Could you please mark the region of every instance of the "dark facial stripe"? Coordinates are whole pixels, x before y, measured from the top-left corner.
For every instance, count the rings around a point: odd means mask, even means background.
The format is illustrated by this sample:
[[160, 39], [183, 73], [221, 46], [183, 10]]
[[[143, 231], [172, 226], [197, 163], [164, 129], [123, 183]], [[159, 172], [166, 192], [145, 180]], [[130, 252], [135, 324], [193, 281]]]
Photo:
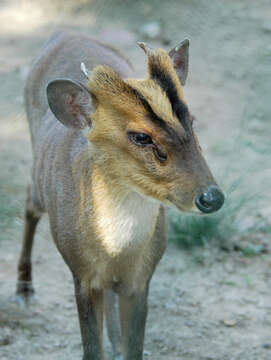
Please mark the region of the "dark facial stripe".
[[154, 112], [152, 108], [148, 102], [142, 94], [137, 90], [133, 88], [132, 89], [134, 95], [140, 102], [147, 112], [148, 114], [148, 116], [153, 122], [164, 130], [167, 131], [168, 127], [167, 123], [157, 115]]
[[188, 110], [186, 106], [179, 98], [178, 94], [177, 89], [172, 79], [169, 74], [167, 74], [164, 70], [160, 68], [159, 64], [153, 62], [150, 67], [150, 75], [153, 80], [159, 85], [166, 94], [171, 104], [173, 112], [177, 117], [185, 129], [186, 130], [190, 129], [189, 122], [190, 124], [189, 118], [189, 114]]
[[131, 87], [131, 90], [136, 98], [138, 99], [147, 112], [148, 115], [147, 115], [150, 120], [158, 126], [174, 141], [180, 142], [179, 136], [178, 135], [173, 128], [168, 125], [165, 121], [156, 114], [155, 113], [150, 105], [143, 95], [137, 90]]

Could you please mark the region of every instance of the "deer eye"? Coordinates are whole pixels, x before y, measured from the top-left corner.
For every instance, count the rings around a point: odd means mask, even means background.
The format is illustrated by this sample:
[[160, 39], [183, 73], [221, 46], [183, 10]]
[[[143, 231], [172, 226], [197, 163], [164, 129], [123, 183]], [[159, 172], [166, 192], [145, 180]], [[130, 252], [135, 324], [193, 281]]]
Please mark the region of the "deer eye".
[[137, 145], [141, 146], [153, 144], [152, 139], [150, 136], [144, 133], [130, 132], [129, 131], [128, 136], [130, 140], [130, 141]]

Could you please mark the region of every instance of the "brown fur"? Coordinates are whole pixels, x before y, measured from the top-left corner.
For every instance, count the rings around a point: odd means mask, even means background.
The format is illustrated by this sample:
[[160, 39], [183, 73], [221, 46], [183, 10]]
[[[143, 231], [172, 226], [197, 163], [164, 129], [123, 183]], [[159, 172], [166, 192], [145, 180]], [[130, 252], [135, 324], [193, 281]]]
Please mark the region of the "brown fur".
[[[144, 332], [147, 310], [148, 285], [154, 270], [165, 249], [166, 239], [166, 228], [165, 211], [162, 204], [175, 206], [186, 211], [196, 211], [195, 197], [214, 181], [201, 153], [192, 129], [188, 133], [177, 118], [167, 95], [160, 85], [149, 76], [144, 81], [131, 78], [133, 71], [127, 60], [112, 49], [84, 35], [60, 33], [51, 39], [32, 68], [26, 86], [25, 97], [26, 109], [32, 136], [34, 156], [33, 173], [27, 208], [31, 210], [31, 216], [26, 219], [25, 243], [19, 267], [18, 296], [28, 298], [29, 293], [21, 291], [20, 283], [31, 283], [31, 275], [25, 275], [31, 267], [30, 259], [34, 229], [42, 212], [48, 211], [52, 235], [57, 247], [73, 274], [84, 350], [84, 360], [103, 359], [102, 338], [102, 322], [104, 301], [109, 327], [109, 335], [112, 340], [116, 359], [120, 359], [120, 347], [125, 360], [142, 360]], [[74, 117], [79, 116], [81, 105], [86, 109], [93, 108], [83, 126], [91, 121], [91, 127], [84, 130], [67, 128], [56, 120], [45, 99], [45, 85], [59, 76], [82, 83], [88, 90], [69, 84], [85, 96], [77, 99], [92, 99], [91, 104], [76, 104], [76, 96], [67, 97]], [[175, 85], [180, 101], [184, 102], [182, 87], [169, 56], [162, 49], [148, 53], [148, 70], [155, 66], [168, 75]], [[131, 131], [149, 134], [154, 142], [152, 146], [140, 147], [130, 141], [127, 135]], [[113, 291], [119, 296], [122, 345], [117, 325], [112, 324], [111, 319], [116, 319], [114, 301]], [[81, 61], [93, 72], [87, 84], [79, 70]], [[155, 154], [155, 146], [159, 146], [167, 155], [166, 161], [162, 163]], [[57, 84], [65, 90], [65, 80]], [[158, 121], [150, 118], [150, 113], [158, 117]], [[104, 300], [104, 291], [108, 294]]]

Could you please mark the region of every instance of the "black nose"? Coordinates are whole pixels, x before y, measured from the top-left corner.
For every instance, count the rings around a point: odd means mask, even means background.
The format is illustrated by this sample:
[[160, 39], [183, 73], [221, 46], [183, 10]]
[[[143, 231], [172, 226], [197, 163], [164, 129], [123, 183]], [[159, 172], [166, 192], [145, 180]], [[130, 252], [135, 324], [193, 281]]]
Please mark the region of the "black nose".
[[216, 211], [220, 209], [222, 206], [224, 202], [224, 196], [220, 189], [216, 186], [212, 185], [207, 190], [207, 191], [201, 194], [197, 197], [195, 202], [198, 209], [205, 213], [211, 213]]

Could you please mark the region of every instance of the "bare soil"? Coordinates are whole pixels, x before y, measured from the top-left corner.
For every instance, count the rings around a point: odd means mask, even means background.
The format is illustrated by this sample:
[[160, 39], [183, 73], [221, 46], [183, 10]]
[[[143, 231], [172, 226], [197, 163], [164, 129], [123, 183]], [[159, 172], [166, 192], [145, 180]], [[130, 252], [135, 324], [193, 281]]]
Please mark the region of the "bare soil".
[[[191, 41], [190, 73], [185, 92], [188, 103], [197, 119], [198, 134], [209, 164], [220, 181], [242, 177], [250, 190], [258, 189], [267, 198], [253, 213], [247, 214], [247, 220], [253, 215], [267, 218], [270, 214], [270, 163], [260, 150], [270, 140], [270, 118], [271, 42], [271, 4], [270, 0], [182, 1], [78, 1], [33, 2], [34, 1], [2, 1], [0, 5], [0, 180], [0, 221], [4, 219], [1, 225], [0, 242], [0, 360], [81, 359], [82, 351], [71, 276], [51, 239], [47, 217], [43, 218], [37, 232], [33, 258], [34, 284], [36, 292], [35, 302], [28, 308], [21, 308], [14, 301], [16, 282], [16, 265], [21, 245], [25, 189], [30, 176], [31, 150], [29, 135], [23, 108], [23, 84], [31, 62], [51, 33], [58, 29], [68, 28], [86, 32], [122, 50], [131, 60], [141, 76], [145, 71], [144, 53], [136, 45], [136, 41], [145, 40], [154, 46], [170, 48], [187, 36]], [[149, 312], [145, 345], [145, 359], [162, 360], [192, 359], [209, 360], [271, 360], [271, 278], [270, 233], [254, 239], [255, 244], [265, 244], [265, 254], [247, 258], [239, 251], [224, 252], [217, 243], [199, 249], [181, 250], [171, 243], [153, 278], [149, 301]], [[161, 33], [154, 39], [148, 39], [141, 26], [154, 21], [161, 25]], [[110, 347], [106, 340], [107, 354], [110, 358]]]

